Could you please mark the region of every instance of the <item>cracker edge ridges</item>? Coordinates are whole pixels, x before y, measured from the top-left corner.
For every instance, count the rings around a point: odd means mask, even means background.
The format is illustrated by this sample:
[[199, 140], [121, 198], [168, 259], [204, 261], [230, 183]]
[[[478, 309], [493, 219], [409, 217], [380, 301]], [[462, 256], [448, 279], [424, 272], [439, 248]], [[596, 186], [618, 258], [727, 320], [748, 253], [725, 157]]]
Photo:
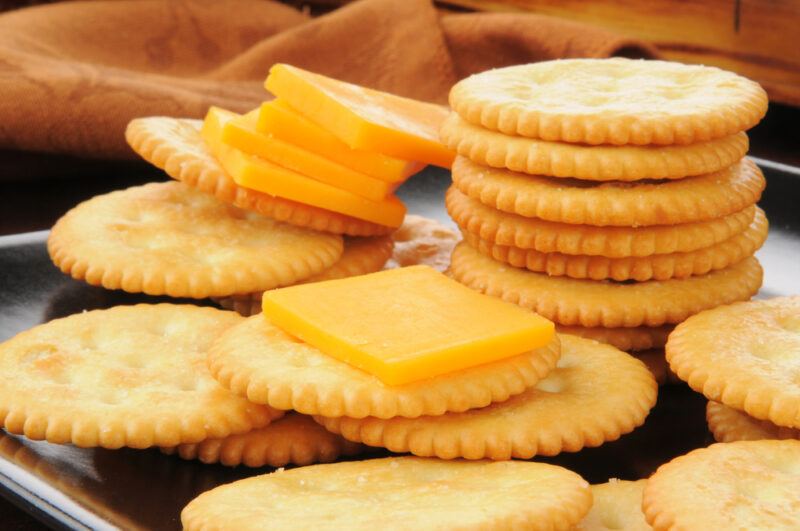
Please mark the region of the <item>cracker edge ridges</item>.
[[[0, 426], [10, 433], [22, 435], [31, 440], [41, 440], [56, 444], [73, 444], [79, 447], [100, 447], [111, 449], [126, 447], [142, 449], [175, 443], [175, 423], [179, 429], [177, 437], [187, 442], [197, 442], [219, 434], [220, 425], [216, 422], [213, 433], [209, 428], [207, 420], [187, 426], [185, 419], [167, 426], [162, 422], [146, 425], [134, 423], [132, 429], [123, 419], [115, 418], [101, 422], [88, 422], [83, 417], [59, 413], [54, 415], [51, 408], [23, 407], [8, 408], [0, 405]], [[255, 428], [263, 427], [284, 415], [283, 411], [268, 406], [256, 405], [255, 411], [261, 411], [260, 415], [248, 415], [244, 413], [236, 419], [214, 415], [215, 422], [224, 421], [228, 434], [243, 433]], [[10, 339], [23, 337], [31, 333], [33, 329], [27, 329]], [[5, 393], [0, 391], [0, 403], [9, 401], [5, 399]], [[189, 437], [185, 434], [195, 434], [201, 431], [201, 435], [193, 435]], [[139, 304], [132, 306], [151, 306], [150, 304]], [[67, 316], [56, 320], [67, 319], [72, 316]]]
[[[718, 402], [743, 412], [756, 419], [769, 421], [777, 425], [796, 429], [800, 429], [800, 401], [781, 401], [774, 391], [757, 385], [748, 374], [706, 369], [693, 363], [692, 349], [683, 346], [692, 342], [683, 337], [687, 328], [685, 322], [678, 325], [669, 337], [665, 349], [665, 356], [671, 371], [694, 390], [702, 394], [709, 400]], [[730, 304], [737, 306], [746, 304], [750, 301], [741, 301]], [[681, 367], [676, 367], [676, 363], [681, 363]]]
[[[449, 271], [451, 277], [472, 289], [488, 295], [497, 297], [535, 312], [557, 323], [568, 325], [578, 325], [591, 328], [601, 326], [611, 328], [624, 327], [653, 326], [682, 322], [691, 315], [718, 306], [749, 299], [758, 291], [763, 279], [763, 269], [757, 259], [750, 257], [736, 265], [741, 265], [747, 260], [754, 260], [754, 266], [741, 280], [747, 289], [734, 295], [718, 298], [712, 303], [704, 304], [699, 300], [690, 308], [662, 310], [650, 306], [633, 311], [629, 308], [624, 312], [609, 313], [607, 308], [589, 307], [581, 305], [567, 304], [560, 298], [556, 298], [552, 294], [545, 300], [539, 299], [535, 301], [527, 300], [528, 304], [519, 304], [522, 296], [517, 290], [504, 288], [501, 282], [482, 272], [475, 272], [465, 265], [452, 262]], [[569, 279], [575, 282], [594, 282], [596, 281]], [[678, 282], [685, 279], [651, 282]], [[524, 271], [529, 274], [547, 276], [540, 273]], [[709, 295], [716, 295], [704, 292], [706, 302]], [[491, 259], [473, 251], [483, 258]], [[459, 249], [457, 245], [454, 254]]]
[[[693, 145], [675, 146], [671, 152], [646, 153], [641, 156], [631, 156], [625, 153], [617, 154], [607, 151], [615, 146], [605, 147], [594, 151], [589, 147], [569, 143], [563, 144], [522, 137], [513, 137], [513, 142], [503, 142], [501, 138], [491, 138], [502, 133], [495, 131], [480, 133], [469, 131], [461, 131], [448, 120], [441, 127], [440, 138], [448, 148], [476, 163], [494, 168], [503, 168], [527, 174], [550, 176], [556, 178], [574, 178], [596, 181], [636, 181], [646, 179], [666, 179], [675, 180], [718, 171], [733, 164], [745, 156], [749, 147], [749, 139], [744, 131], [707, 141], [706, 145]], [[620, 148], [640, 147], [644, 150], [647, 146], [616, 146]], [[526, 140], [530, 142], [529, 146], [524, 145]], [[674, 146], [660, 146], [667, 149]]]
[[459, 167], [465, 163], [457, 158], [453, 168], [453, 181], [456, 188], [466, 195], [488, 206], [502, 211], [527, 217], [534, 217], [554, 222], [603, 226], [643, 226], [677, 224], [703, 221], [729, 215], [742, 210], [758, 201], [766, 185], [766, 181], [760, 168], [747, 157], [740, 162], [750, 178], [726, 191], [723, 197], [714, 197], [713, 208], [709, 208], [707, 194], [670, 194], [669, 201], [655, 206], [651, 203], [632, 210], [632, 205], [611, 201], [575, 201], [573, 197], [568, 200], [552, 201], [552, 194], [540, 194], [532, 203], [520, 202], [520, 196], [512, 190], [482, 185], [480, 180], [469, 174], [465, 177], [459, 174]]
[[230, 334], [226, 333], [209, 350], [208, 363], [210, 373], [224, 388], [257, 404], [264, 404], [280, 410], [294, 410], [307, 415], [321, 415], [329, 417], [348, 416], [359, 418], [370, 416], [385, 418], [400, 416], [411, 418], [428, 414], [442, 414], [448, 411], [457, 412], [506, 400], [511, 396], [522, 393], [548, 374], [555, 366], [560, 356], [560, 343], [554, 342], [537, 350], [535, 356], [519, 356], [514, 360], [513, 373], [505, 376], [501, 385], [495, 385], [492, 389], [463, 386], [447, 394], [447, 400], [433, 404], [425, 400], [412, 402], [396, 396], [388, 398], [375, 391], [367, 396], [358, 390], [339, 389], [322, 397], [317, 390], [303, 383], [285, 383], [272, 387], [268, 382], [256, 380], [251, 369], [226, 367], [218, 361], [221, 342]]
[[556, 431], [544, 430], [534, 436], [525, 437], [523, 442], [518, 438], [508, 441], [499, 440], [497, 434], [488, 435], [481, 440], [474, 440], [471, 433], [437, 432], [432, 428], [400, 430], [393, 432], [391, 420], [372, 423], [341, 417], [334, 418], [314, 415], [314, 419], [327, 429], [349, 440], [401, 453], [408, 452], [421, 457], [436, 457], [442, 459], [479, 459], [506, 460], [514, 458], [529, 459], [535, 456], [553, 456], [563, 452], [577, 452], [584, 448], [595, 447], [614, 441], [643, 424], [657, 399], [658, 385], [653, 374], [642, 361], [632, 357], [640, 370], [628, 370], [626, 382], [631, 385], [635, 378], [645, 391], [629, 404], [630, 408], [624, 411], [615, 410], [613, 420], [591, 417], [592, 425], [582, 424], [572, 432], [560, 434]]
[[[220, 271], [202, 276], [195, 275], [187, 276], [168, 268], [145, 269], [140, 263], [131, 262], [128, 256], [122, 256], [115, 260], [99, 263], [93, 258], [80, 257], [73, 252], [69, 241], [73, 239], [73, 233], [62, 234], [58, 228], [67, 223], [76, 210], [86, 203], [112, 195], [120, 195], [133, 188], [149, 187], [160, 183], [151, 183], [97, 196], [79, 204], [59, 219], [51, 230], [47, 240], [47, 249], [52, 262], [64, 273], [75, 279], [108, 289], [119, 289], [131, 293], [143, 293], [156, 296], [163, 295], [201, 299], [213, 296], [224, 296], [241, 292], [253, 291], [254, 286], [264, 275], [251, 270], [248, 282], [245, 286], [240, 270]], [[283, 272], [273, 269], [271, 275], [275, 282], [269, 289], [299, 282], [320, 272], [333, 265], [342, 251], [342, 243], [340, 237], [338, 242], [322, 242], [313, 250], [313, 254], [300, 252], [291, 260], [286, 261]]]
[[601, 256], [569, 255], [561, 253], [546, 253], [532, 249], [520, 249], [487, 241], [470, 232], [464, 237], [472, 247], [487, 256], [515, 267], [545, 273], [551, 276], [567, 276], [571, 278], [598, 280], [612, 279], [617, 281], [634, 280], [638, 281], [678, 279], [701, 275], [733, 265], [754, 254], [766, 242], [769, 224], [763, 211], [757, 207], [753, 222], [744, 231], [711, 246], [691, 251], [616, 258]]
[[590, 116], [578, 117], [564, 114], [545, 116], [535, 111], [520, 112], [500, 103], [488, 103], [469, 95], [463, 84], [456, 84], [451, 91], [449, 102], [452, 109], [469, 122], [502, 133], [541, 138], [545, 140], [579, 142], [588, 144], [639, 145], [658, 144], [663, 145], [696, 143], [728, 135], [751, 128], [759, 122], [766, 113], [768, 100], [766, 93], [758, 84], [752, 83], [748, 99], [737, 105], [718, 108], [712, 112], [681, 118], [673, 117], [667, 118], [668, 126], [663, 117], [637, 120], [632, 124], [624, 118], [612, 120]]

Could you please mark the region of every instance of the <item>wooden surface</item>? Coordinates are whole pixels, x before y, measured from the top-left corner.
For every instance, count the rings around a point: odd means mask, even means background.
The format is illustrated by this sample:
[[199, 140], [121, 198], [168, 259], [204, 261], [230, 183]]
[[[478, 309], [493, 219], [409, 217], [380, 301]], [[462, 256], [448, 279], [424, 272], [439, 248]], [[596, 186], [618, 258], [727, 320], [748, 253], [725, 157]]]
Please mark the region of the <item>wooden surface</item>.
[[604, 27], [622, 34], [648, 41], [656, 45], [665, 58], [678, 61], [713, 65], [737, 72], [760, 82], [770, 94], [771, 100], [800, 106], [800, 3], [796, 0], [615, 0], [439, 0], [441, 4], [491, 11], [525, 11], [560, 17]]

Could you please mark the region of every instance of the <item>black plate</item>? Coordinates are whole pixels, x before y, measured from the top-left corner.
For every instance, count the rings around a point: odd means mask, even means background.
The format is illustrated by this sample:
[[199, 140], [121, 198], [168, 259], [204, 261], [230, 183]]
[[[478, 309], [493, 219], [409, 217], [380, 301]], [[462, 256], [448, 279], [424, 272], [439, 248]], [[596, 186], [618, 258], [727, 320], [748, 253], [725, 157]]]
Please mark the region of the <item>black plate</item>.
[[[71, 528], [180, 529], [179, 512], [194, 496], [219, 484], [271, 470], [234, 469], [183, 461], [156, 451], [85, 449], [29, 441], [0, 432], [0, 487], [5, 495], [50, 525]], [[0, 341], [39, 323], [88, 309], [166, 299], [131, 295], [92, 287], [63, 276], [49, 261], [45, 247], [46, 232], [0, 237]], [[591, 482], [602, 482], [611, 477], [634, 479], [648, 476], [660, 463], [710, 442], [704, 419], [705, 399], [683, 386], [666, 386], [661, 389], [658, 404], [643, 427], [615, 442], [574, 454], [564, 454], [548, 460], [574, 469]], [[768, 178], [768, 188], [760, 204], [771, 221], [770, 238], [758, 255], [766, 271], [761, 297], [800, 293], [800, 170], [758, 159]], [[399, 193], [414, 212], [449, 222], [443, 207], [443, 194], [450, 181], [448, 172], [429, 169], [407, 183]]]

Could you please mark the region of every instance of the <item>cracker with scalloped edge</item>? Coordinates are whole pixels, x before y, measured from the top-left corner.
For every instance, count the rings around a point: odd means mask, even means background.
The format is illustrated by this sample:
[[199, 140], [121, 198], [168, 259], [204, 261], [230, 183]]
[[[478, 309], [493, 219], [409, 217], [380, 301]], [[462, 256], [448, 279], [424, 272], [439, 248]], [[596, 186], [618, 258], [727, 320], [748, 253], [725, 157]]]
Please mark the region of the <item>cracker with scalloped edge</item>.
[[469, 122], [510, 135], [518, 135], [554, 141], [591, 144], [646, 145], [692, 144], [730, 135], [753, 127], [766, 113], [768, 101], [766, 93], [758, 83], [728, 71], [713, 67], [664, 61], [613, 58], [609, 59], [574, 59], [547, 61], [490, 70], [467, 77], [452, 88], [449, 99], [451, 107]]
[[667, 360], [678, 377], [707, 398], [745, 412], [752, 417], [790, 428], [800, 428], [800, 296], [790, 296], [732, 304], [715, 308], [691, 317], [676, 327], [665, 346]]
[[579, 475], [564, 468], [542, 463], [520, 462], [457, 462], [409, 457], [395, 457], [306, 467], [248, 478], [205, 492], [188, 504], [181, 513], [182, 524], [187, 531], [222, 528], [295, 529], [345, 529], [358, 530], [391, 529], [533, 529], [568, 530], [588, 512], [592, 502], [590, 487]]
[[469, 232], [463, 235], [468, 244], [483, 254], [516, 267], [555, 276], [567, 276], [571, 278], [581, 279], [627, 281], [665, 280], [701, 275], [730, 266], [754, 254], [766, 240], [768, 232], [768, 223], [763, 211], [756, 207], [755, 218], [746, 230], [721, 242], [694, 251], [653, 254], [646, 256], [631, 256], [612, 258], [603, 256], [574, 255], [555, 252], [542, 252], [535, 249], [522, 249], [514, 246], [500, 245]]
[[236, 466], [261, 467], [265, 466], [280, 467], [292, 464], [304, 466], [316, 463], [330, 463], [342, 455], [350, 456], [359, 454], [364, 449], [362, 445], [348, 441], [326, 430], [307, 416], [294, 412], [289, 413], [267, 426], [241, 434], [231, 435], [224, 438], [212, 438], [197, 443], [161, 448], [162, 453], [175, 454], [186, 460], [197, 459], [206, 464], [220, 463], [226, 466]]
[[221, 387], [210, 375], [206, 365], [207, 349], [221, 333], [243, 320], [236, 313], [189, 305], [142, 304], [81, 313], [40, 325], [21, 333], [0, 345], [0, 425], [9, 432], [54, 443], [70, 443], [84, 447], [100, 446], [105, 448], [169, 446], [249, 431], [264, 426], [283, 414], [275, 409], [251, 403]]
[[556, 364], [560, 350], [558, 338], [542, 348], [505, 359], [407, 384], [390, 386], [383, 383], [377, 377], [338, 360], [288, 335], [261, 315], [256, 315], [227, 331], [216, 342], [210, 351], [208, 360], [210, 372], [225, 388], [256, 403], [312, 415], [365, 417], [370, 416], [385, 418], [400, 416], [440, 415], [448, 411], [462, 411], [500, 401], [522, 392], [545, 376]]
[[453, 185], [464, 194], [490, 207], [506, 212], [555, 222], [601, 226], [639, 227], [643, 226], [683, 224], [720, 218], [739, 212], [757, 202], [766, 185], [763, 174], [753, 161], [746, 158], [718, 172], [672, 181], [653, 180], [634, 182], [595, 182], [572, 179], [537, 176], [481, 166], [463, 157], [457, 157], [452, 168]]
[[578, 325], [566, 325], [556, 324], [556, 329], [559, 333], [575, 335], [600, 342], [609, 344], [624, 351], [642, 351], [660, 348], [665, 345], [669, 334], [674, 328], [671, 324], [653, 327], [642, 326], [636, 327], [619, 327], [615, 328], [595, 327], [585, 327]]
[[148, 184], [93, 197], [75, 207], [57, 221], [48, 238], [48, 250], [52, 260], [63, 272], [91, 284], [130, 292], [177, 297], [203, 298], [264, 290], [292, 284], [317, 274], [332, 266], [342, 253], [341, 236], [297, 227], [233, 207], [179, 182]]
[[135, 118], [127, 126], [126, 139], [131, 148], [144, 159], [164, 171], [171, 177], [203, 192], [211, 194], [222, 201], [289, 224], [321, 231], [356, 236], [369, 236], [391, 233], [392, 228], [278, 197], [239, 186], [234, 182], [208, 150], [200, 134], [201, 120], [158, 117]]
[[798, 508], [798, 493], [800, 489], [800, 440], [761, 440], [714, 444], [676, 458], [660, 467], [648, 480], [643, 494], [642, 507], [647, 521], [655, 530], [668, 529], [704, 530], [711, 529], [749, 529], [792, 530], [800, 528], [800, 512]]
[[[472, 234], [483, 240], [502, 246], [536, 250], [540, 253], [557, 253], [578, 256], [601, 256], [611, 258], [645, 257], [661, 254], [691, 252], [719, 244], [745, 231], [754, 221], [756, 207], [752, 206], [724, 217], [713, 220], [682, 224], [635, 227], [598, 227], [590, 225], [561, 223], [525, 217], [493, 209], [451, 187], [446, 194], [445, 204], [449, 214], [464, 232]], [[758, 229], [759, 235], [766, 229], [766, 220], [762, 220]]]
[[546, 141], [537, 139], [506, 135], [471, 124], [462, 119], [454, 112], [443, 123], [440, 133], [443, 143], [452, 150], [478, 164], [495, 168], [503, 168], [528, 174], [596, 181], [638, 181], [646, 179], [680, 179], [718, 171], [733, 164], [745, 156], [749, 147], [749, 140], [745, 132], [688, 145], [652, 146], [592, 146]]
[[642, 424], [656, 401], [658, 385], [649, 369], [640, 361], [611, 346], [569, 335], [561, 335], [561, 356], [555, 369], [531, 388], [505, 401], [462, 412], [423, 416], [416, 418], [359, 418], [314, 416], [324, 427], [352, 441], [426, 457], [505, 460], [514, 458], [527, 459], [537, 455], [551, 456], [563, 452], [574, 452], [615, 440]]
[[800, 429], [789, 428], [776, 425], [768, 421], [753, 418], [743, 412], [715, 401], [709, 401], [707, 405], [706, 416], [709, 429], [717, 442], [732, 442], [740, 440], [785, 439], [800, 439]]
[[481, 254], [463, 242], [455, 247], [451, 262], [450, 273], [454, 279], [484, 294], [495, 296], [529, 309], [559, 324], [609, 328], [646, 326], [653, 327], [679, 322], [696, 313], [721, 305], [748, 299], [757, 292], [762, 282], [763, 271], [756, 257], [750, 257], [728, 268], [685, 279], [655, 280], [634, 283], [553, 277], [503, 264]]

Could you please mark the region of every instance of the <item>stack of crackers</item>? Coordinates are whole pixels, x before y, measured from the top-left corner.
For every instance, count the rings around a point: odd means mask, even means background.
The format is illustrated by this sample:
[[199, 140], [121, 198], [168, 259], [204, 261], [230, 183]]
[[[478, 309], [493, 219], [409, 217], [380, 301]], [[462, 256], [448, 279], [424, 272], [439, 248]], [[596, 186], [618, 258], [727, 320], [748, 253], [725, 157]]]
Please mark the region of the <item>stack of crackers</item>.
[[744, 131], [757, 123], [766, 112], [767, 96], [757, 83], [717, 68], [618, 58], [609, 60], [563, 60], [504, 68], [477, 74], [456, 84], [449, 95], [453, 111], [441, 129], [442, 140], [459, 154], [452, 169], [453, 184], [446, 197], [446, 208], [465, 236], [452, 255], [452, 277], [471, 287], [522, 305], [556, 322], [561, 331], [607, 342], [627, 351], [639, 352], [662, 348], [675, 324], [704, 309], [750, 298], [761, 285], [762, 269], [753, 255], [766, 239], [768, 227], [764, 212], [755, 206], [766, 184], [760, 169], [746, 157], [748, 138]]

